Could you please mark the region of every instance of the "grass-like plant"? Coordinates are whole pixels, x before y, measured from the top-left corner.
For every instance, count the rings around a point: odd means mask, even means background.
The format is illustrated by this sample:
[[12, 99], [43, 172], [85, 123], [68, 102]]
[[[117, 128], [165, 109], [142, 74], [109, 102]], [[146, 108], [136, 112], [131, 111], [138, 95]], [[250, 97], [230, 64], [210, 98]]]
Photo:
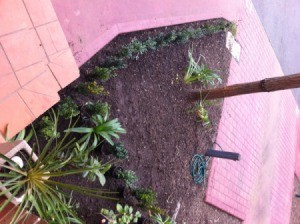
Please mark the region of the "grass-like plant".
[[[0, 164], [0, 169], [5, 169], [9, 172], [0, 172], [1, 183], [2, 182], [1, 186], [8, 189], [1, 192], [0, 197], [10, 191], [11, 196], [6, 199], [0, 207], [0, 213], [4, 209], [13, 198], [21, 193], [23, 195], [22, 200], [11, 221], [12, 224], [17, 222], [25, 210], [34, 211], [43, 219], [51, 223], [60, 223], [64, 224], [71, 223], [82, 223], [68, 202], [68, 192], [73, 191], [89, 196], [107, 199], [115, 199], [116, 193], [105, 190], [88, 188], [76, 185], [72, 185], [61, 182], [51, 178], [67, 176], [94, 170], [95, 168], [84, 167], [80, 168], [74, 167], [73, 156], [68, 156], [65, 160], [60, 160], [61, 153], [73, 148], [76, 143], [76, 139], [69, 137], [69, 131], [59, 140], [52, 136], [44, 147], [40, 149], [36, 133], [34, 132], [37, 144], [33, 146], [34, 151], [38, 151], [38, 160], [35, 162], [30, 160], [26, 161], [25, 166], [21, 167], [9, 158], [4, 155], [0, 154], [1, 163]], [[57, 129], [58, 117], [53, 113], [55, 129]], [[49, 217], [49, 209], [54, 213]]]
[[90, 94], [99, 95], [99, 94], [104, 95], [108, 95], [109, 93], [109, 92], [105, 90], [103, 86], [98, 84], [96, 81], [92, 81], [94, 82], [88, 82], [80, 83], [77, 87], [78, 92], [83, 94], [86, 95]]
[[121, 179], [124, 180], [124, 181], [126, 185], [127, 186], [131, 188], [134, 187], [135, 183], [138, 181], [138, 177], [135, 172], [131, 170], [127, 170], [123, 171], [119, 170], [120, 171], [117, 171], [116, 175], [117, 179]]
[[94, 123], [94, 127], [90, 128], [91, 127], [78, 127], [67, 129], [66, 132], [70, 132], [83, 133], [85, 134], [84, 139], [88, 139], [92, 136], [94, 137], [94, 141], [98, 141], [97, 142], [98, 145], [100, 141], [100, 136], [112, 145], [114, 145], [114, 142], [112, 141], [112, 137], [119, 139], [119, 134], [124, 134], [126, 133], [125, 129], [122, 128], [117, 118], [112, 120], [109, 120], [109, 116], [108, 112], [104, 115], [106, 116], [97, 115], [93, 116], [90, 120]]
[[218, 74], [217, 76], [216, 71], [215, 71], [209, 68], [208, 67], [205, 63], [203, 63], [199, 65], [200, 59], [204, 56], [200, 56], [198, 60], [196, 62], [194, 58], [193, 59], [192, 50], [189, 50], [188, 55], [189, 59], [189, 63], [184, 77], [184, 81], [186, 84], [190, 84], [195, 82], [197, 81], [201, 82], [204, 86], [210, 85], [214, 86], [222, 83], [222, 80]]
[[72, 97], [67, 97], [58, 105], [58, 109], [61, 117], [62, 116], [65, 119], [70, 119], [79, 115], [81, 113], [79, 112], [77, 104], [70, 98]]

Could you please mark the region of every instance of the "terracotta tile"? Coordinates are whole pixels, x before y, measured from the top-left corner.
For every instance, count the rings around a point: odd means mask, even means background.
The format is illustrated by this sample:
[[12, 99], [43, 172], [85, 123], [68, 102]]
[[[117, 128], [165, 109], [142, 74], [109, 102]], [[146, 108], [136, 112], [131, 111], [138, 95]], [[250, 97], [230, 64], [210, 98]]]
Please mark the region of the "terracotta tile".
[[2, 48], [1, 49], [1, 44], [0, 47], [0, 76], [6, 74], [11, 73], [13, 72], [8, 60]]
[[19, 81], [22, 86], [31, 81], [36, 77], [47, 71], [48, 66], [43, 62], [40, 62], [25, 68], [16, 72], [16, 75]]
[[57, 97], [57, 92], [61, 89], [58, 83], [51, 72], [47, 66], [46, 69], [43, 73], [43, 74], [39, 76], [24, 86], [23, 85], [23, 89], [29, 90], [34, 92], [39, 93], [50, 96]]
[[19, 132], [32, 122], [34, 119], [34, 117], [20, 96], [16, 93], [0, 101], [0, 131], [4, 133], [7, 123], [9, 126], [9, 137], [13, 136]]
[[15, 76], [14, 73], [10, 73], [10, 74], [0, 76], [0, 100], [14, 92], [20, 88], [18, 81]]
[[0, 30], [0, 36], [6, 34], [19, 30], [32, 27], [32, 24], [23, 2], [20, 0], [1, 0], [0, 3], [0, 19], [1, 23]]
[[0, 41], [12, 65], [13, 69], [18, 70], [35, 63], [44, 60], [46, 56], [44, 52], [43, 48], [37, 35], [34, 29], [29, 30], [25, 30], [0, 38]]
[[24, 0], [24, 2], [32, 20], [35, 27], [36, 26], [40, 25], [57, 20], [57, 17], [50, 0]]
[[5, 141], [5, 140], [0, 134], [0, 143], [4, 143]]
[[50, 55], [56, 53], [60, 51], [68, 48], [69, 46], [59, 22], [57, 21], [38, 27], [37, 30], [38, 34], [46, 51], [47, 54]]
[[76, 63], [72, 54], [70, 50], [66, 50], [58, 53], [52, 56], [50, 56], [50, 61], [49, 66], [52, 72], [53, 73], [63, 89], [65, 87], [79, 77], [79, 71]]
[[21, 89], [18, 91], [20, 95], [25, 102], [28, 107], [29, 107], [31, 111], [34, 115], [36, 117], [40, 116], [42, 114], [60, 100], [58, 93], [56, 97], [54, 97], [45, 95], [33, 92], [28, 90], [22, 89]]

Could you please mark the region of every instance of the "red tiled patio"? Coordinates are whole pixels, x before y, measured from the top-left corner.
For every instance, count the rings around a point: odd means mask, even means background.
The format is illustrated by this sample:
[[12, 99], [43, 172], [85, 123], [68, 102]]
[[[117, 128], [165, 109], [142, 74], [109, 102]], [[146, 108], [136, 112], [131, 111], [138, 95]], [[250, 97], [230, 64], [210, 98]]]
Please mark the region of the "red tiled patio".
[[[12, 1], [0, 0], [0, 21], [9, 20], [12, 25], [0, 26], [0, 131], [8, 122], [15, 133], [20, 130], [59, 100], [57, 91], [79, 76], [71, 51], [73, 52], [77, 65], [81, 65], [119, 33], [161, 26], [222, 17], [238, 23], [237, 41], [241, 44], [242, 50], [239, 63], [232, 60], [228, 84], [253, 81], [269, 77], [282, 76], [282, 71], [253, 6], [251, 0], [242, 0], [182, 1], [155, 1], [145, 0], [141, 1], [67, 0], [52, 0], [58, 21], [49, 0]], [[295, 155], [300, 156], [299, 141], [297, 144], [297, 128], [298, 109], [290, 90], [273, 93], [263, 93], [227, 98], [224, 102], [221, 121], [219, 127], [217, 141], [225, 150], [239, 152], [242, 157], [242, 161], [236, 162], [213, 159], [208, 182], [206, 201], [211, 204], [241, 219], [246, 223], [289, 223], [295, 167]], [[9, 12], [14, 11], [18, 12], [16, 17], [9, 17]], [[195, 204], [203, 198], [198, 198], [190, 204]], [[300, 175], [300, 167], [297, 163], [297, 174]], [[62, 29], [68, 41], [64, 39]]]

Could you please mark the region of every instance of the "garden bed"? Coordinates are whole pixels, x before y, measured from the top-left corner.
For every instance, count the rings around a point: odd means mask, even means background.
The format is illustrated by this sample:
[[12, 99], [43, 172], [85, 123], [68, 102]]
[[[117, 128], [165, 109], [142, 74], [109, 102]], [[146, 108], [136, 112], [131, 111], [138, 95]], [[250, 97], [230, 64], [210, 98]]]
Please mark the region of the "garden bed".
[[[222, 80], [222, 85], [226, 85], [231, 57], [225, 46], [228, 24], [224, 21], [217, 20], [206, 22], [198, 22], [120, 35], [100, 51], [80, 68], [81, 74], [80, 78], [60, 92], [61, 98], [71, 97], [80, 108], [81, 116], [77, 126], [90, 126], [89, 115], [85, 105], [89, 102], [107, 102], [110, 107], [110, 117], [119, 119], [122, 126], [128, 133], [122, 134], [120, 139], [113, 141], [123, 143], [129, 154], [128, 159], [116, 163], [125, 169], [134, 171], [139, 178], [133, 187], [152, 188], [157, 194], [157, 207], [163, 209], [171, 216], [177, 212], [176, 223], [240, 223], [239, 220], [227, 214], [204, 202], [205, 188], [201, 185], [196, 185], [193, 181], [190, 174], [190, 162], [194, 154], [203, 153], [212, 146], [215, 140], [222, 109], [222, 101], [216, 101], [206, 106], [209, 118], [209, 125], [200, 120], [196, 112], [191, 110], [195, 106], [195, 102], [190, 102], [187, 97], [189, 90], [204, 87], [198, 83], [188, 85], [183, 82], [183, 77], [188, 65], [189, 57], [188, 52], [192, 52], [193, 57], [197, 60], [199, 56], [203, 56], [202, 61], [219, 75]], [[74, 193], [73, 200], [80, 205], [78, 213], [88, 224], [99, 223], [100, 217], [100, 210], [104, 208], [115, 209], [116, 202], [84, 196]], [[97, 188], [102, 188], [98, 181], [90, 182], [78, 175], [58, 178], [68, 183]], [[95, 66], [104, 67], [115, 66], [119, 68], [108, 72], [118, 74], [104, 82], [100, 82], [109, 77], [95, 78]], [[143, 43], [148, 40], [148, 48], [147, 52], [139, 46], [140, 53], [131, 55], [129, 60], [128, 52], [120, 51], [135, 41]], [[113, 191], [117, 191], [124, 186], [124, 182], [108, 176], [104, 187]], [[99, 148], [93, 151], [93, 156], [104, 161], [108, 161], [114, 156], [101, 153]], [[112, 64], [112, 56], [120, 56], [120, 52], [127, 55], [126, 65], [115, 60]], [[132, 198], [120, 202], [132, 205], [134, 209], [143, 211]], [[67, 121], [62, 120], [59, 124], [59, 129], [61, 133], [67, 128]], [[156, 39], [156, 45], [149, 41], [148, 37]], [[91, 90], [99, 94], [92, 94], [90, 90], [96, 84], [97, 89]], [[91, 82], [88, 88], [81, 85], [86, 82]], [[168, 40], [168, 43], [159, 43], [160, 39]], [[195, 32], [201, 26], [200, 34]], [[188, 33], [193, 30], [195, 36]], [[151, 45], [154, 50], [149, 50]]]
[[[206, 35], [198, 39], [190, 40], [185, 43], [176, 43], [139, 55], [137, 60], [129, 60], [127, 68], [116, 70], [117, 76], [103, 83], [104, 88], [110, 93], [106, 96], [90, 95], [85, 96], [77, 92], [74, 87], [85, 81], [90, 81], [90, 75], [95, 66], [103, 65], [109, 56], [114, 55], [125, 45], [129, 44], [135, 38], [144, 42], [149, 37], [157, 36], [160, 32], [167, 33], [186, 29], [190, 27], [198, 28], [205, 24], [214, 24], [216, 20], [209, 23], [200, 22], [120, 35], [80, 68], [81, 72], [81, 78], [61, 92], [62, 97], [71, 96], [79, 106], [83, 106], [88, 101], [108, 102], [111, 106], [111, 118], [117, 117], [127, 132], [120, 140], [129, 152], [129, 159], [120, 164], [125, 168], [135, 171], [139, 178], [138, 185], [142, 187], [150, 187], [157, 193], [158, 205], [172, 215], [180, 202], [180, 207], [176, 221], [180, 223], [234, 223], [239, 221], [223, 212], [209, 205], [204, 202], [205, 190], [202, 186], [196, 186], [190, 175], [189, 166], [191, 159], [195, 153], [204, 153], [206, 149], [211, 148], [215, 139], [222, 108], [222, 101], [216, 102], [208, 110], [212, 126], [204, 127], [202, 123], [198, 121], [196, 114], [187, 112], [194, 105], [186, 99], [189, 89], [201, 87], [196, 85], [189, 86], [183, 83], [182, 79], [188, 63], [188, 52], [192, 47], [194, 58], [203, 55], [209, 67], [215, 69], [226, 85], [231, 57], [225, 46], [226, 35], [224, 31], [210, 35]], [[97, 223], [99, 219], [99, 212], [101, 208], [114, 208], [116, 203], [80, 196], [76, 194], [74, 198], [80, 205], [79, 214], [89, 223]], [[123, 183], [109, 178], [105, 188], [115, 190]], [[68, 182], [75, 183], [82, 182], [80, 177], [68, 178]], [[99, 186], [94, 182], [94, 187]]]

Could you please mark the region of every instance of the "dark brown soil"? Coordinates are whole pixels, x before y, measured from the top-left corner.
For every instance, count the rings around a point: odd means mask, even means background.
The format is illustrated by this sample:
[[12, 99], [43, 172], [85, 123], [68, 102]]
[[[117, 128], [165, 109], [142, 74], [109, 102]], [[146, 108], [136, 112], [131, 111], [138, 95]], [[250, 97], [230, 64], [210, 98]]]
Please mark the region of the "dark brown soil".
[[[204, 202], [205, 190], [202, 186], [197, 186], [192, 180], [189, 170], [189, 163], [195, 153], [203, 153], [211, 146], [216, 136], [216, 132], [220, 117], [223, 102], [216, 102], [209, 110], [209, 115], [213, 125], [209, 128], [203, 126], [197, 119], [196, 115], [186, 112], [194, 105], [186, 99], [187, 91], [193, 87], [182, 84], [182, 80], [188, 59], [188, 51], [192, 46], [195, 58], [202, 54], [205, 58], [210, 68], [216, 69], [223, 80], [223, 85], [227, 81], [229, 65], [231, 58], [229, 53], [225, 47], [225, 32], [208, 36], [182, 44], [175, 44], [141, 55], [139, 59], [130, 61], [128, 68], [117, 71], [118, 76], [104, 83], [105, 88], [110, 92], [110, 96], [82, 96], [73, 89], [80, 82], [85, 81], [88, 73], [97, 65], [101, 64], [107, 56], [114, 54], [122, 45], [127, 44], [136, 36], [139, 40], [144, 40], [161, 32], [168, 32], [174, 29], [178, 30], [189, 26], [198, 27], [203, 23], [188, 24], [121, 35], [116, 38], [107, 46], [99, 52], [89, 61], [81, 67], [81, 78], [61, 93], [62, 97], [70, 95], [81, 105], [88, 101], [98, 101], [111, 103], [111, 118], [117, 117], [127, 131], [127, 135], [122, 135], [121, 140], [129, 151], [129, 160], [121, 163], [124, 168], [134, 170], [139, 177], [138, 186], [143, 187], [150, 187], [158, 193], [158, 205], [172, 215], [179, 203], [180, 207], [176, 222], [181, 223], [240, 223], [239, 220], [209, 205]], [[101, 208], [114, 208], [116, 203], [82, 196], [75, 194], [74, 199], [80, 203], [79, 214], [90, 224], [99, 223], [99, 212]], [[78, 175], [67, 179], [70, 183], [99, 187], [98, 183], [88, 183]], [[105, 188], [116, 189], [122, 184], [120, 182], [109, 178]]]

